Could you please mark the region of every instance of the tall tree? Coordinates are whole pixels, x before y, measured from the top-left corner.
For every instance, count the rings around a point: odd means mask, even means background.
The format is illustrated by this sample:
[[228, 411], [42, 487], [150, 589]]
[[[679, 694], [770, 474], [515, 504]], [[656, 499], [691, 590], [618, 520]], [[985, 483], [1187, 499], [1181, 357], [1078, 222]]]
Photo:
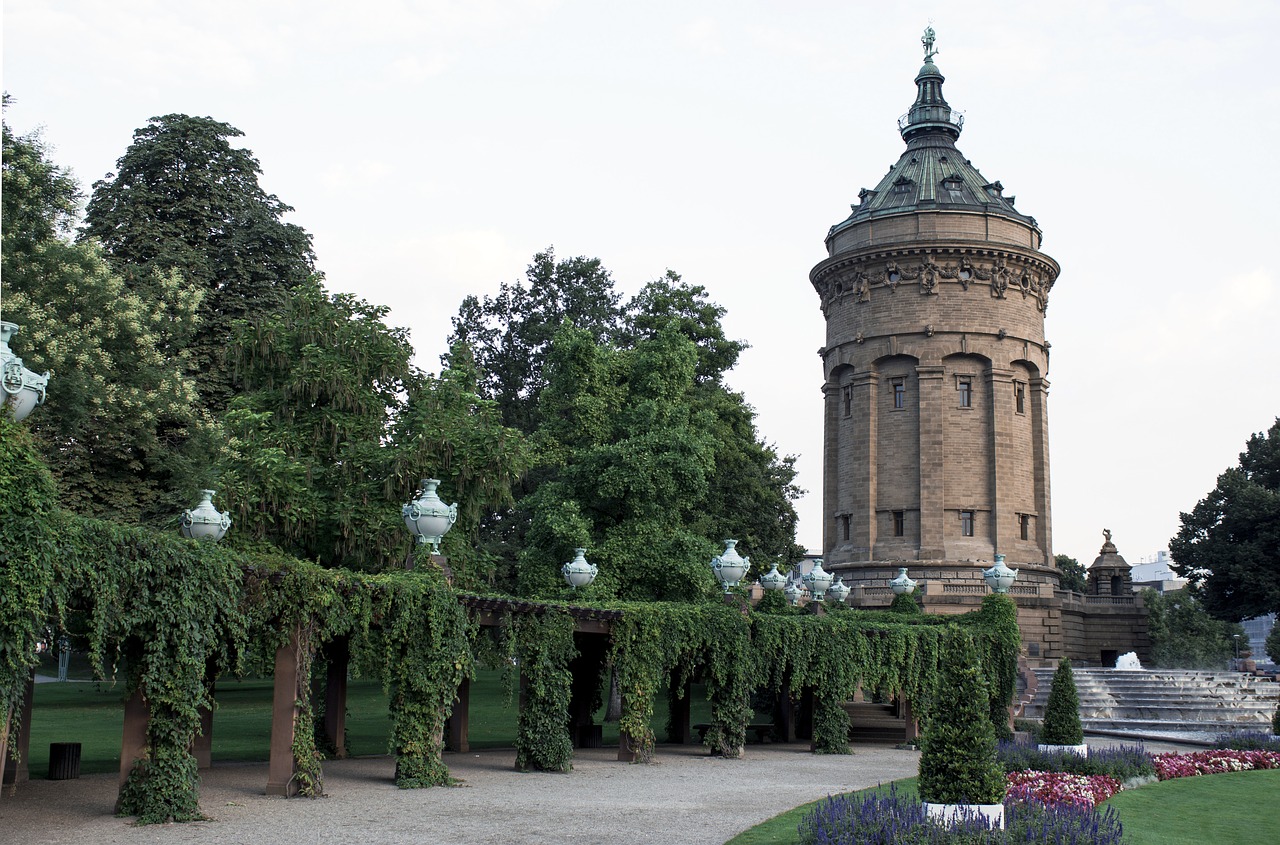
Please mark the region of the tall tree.
[[[726, 337], [722, 322], [726, 310], [710, 300], [704, 287], [687, 284], [673, 271], [650, 283], [622, 307], [609, 276], [596, 259], [579, 258], [557, 263], [550, 249], [534, 257], [524, 285], [504, 285], [497, 298], [467, 299], [454, 320], [454, 336], [474, 343], [483, 392], [496, 398], [507, 422], [525, 430], [546, 447], [548, 431], [556, 431], [557, 454], [538, 458], [520, 487], [524, 494], [541, 491], [535, 502], [551, 496], [559, 479], [559, 463], [566, 451], [596, 443], [592, 427], [605, 424], [597, 409], [604, 407], [624, 408], [614, 394], [626, 390], [626, 375], [608, 375], [589, 384], [558, 384], [553, 391], [588, 392], [582, 408], [565, 409], [543, 389], [550, 382], [551, 338], [566, 324], [586, 333], [572, 343], [584, 367], [589, 356], [614, 357], [666, 335], [685, 339], [695, 354], [693, 377], [684, 401], [712, 431], [713, 461], [699, 509], [689, 515], [688, 530], [715, 541], [734, 536], [760, 563], [777, 558], [794, 561], [805, 551], [794, 542], [796, 519], [794, 501], [802, 492], [795, 485], [794, 458], [781, 456], [756, 432], [754, 412], [742, 396], [729, 389], [723, 379], [747, 345]], [[511, 575], [519, 549], [528, 546], [532, 515], [524, 510], [500, 515], [486, 524], [482, 541], [498, 560], [497, 570]], [[584, 444], [562, 430], [564, 423], [554, 415], [572, 419]], [[601, 348], [587, 355], [590, 344]], [[573, 533], [566, 522], [562, 532]]]
[[1207, 612], [1220, 619], [1235, 621], [1280, 611], [1280, 417], [1268, 431], [1251, 435], [1237, 467], [1229, 468], [1218, 477], [1216, 487], [1188, 513], [1181, 513], [1181, 529], [1170, 542], [1174, 571], [1190, 581], [1190, 588]]
[[545, 362], [552, 338], [564, 321], [591, 334], [596, 341], [608, 338], [616, 330], [621, 311], [612, 278], [599, 259], [580, 257], [557, 260], [552, 246], [535, 255], [526, 272], [525, 282], [503, 283], [496, 297], [466, 297], [454, 319], [450, 345], [463, 341], [470, 348], [479, 373], [482, 395], [496, 401], [506, 424], [530, 433], [537, 427], [538, 397], [546, 383]]
[[63, 504], [81, 513], [131, 522], [161, 522], [191, 504], [190, 493], [200, 485], [200, 461], [214, 422], [199, 409], [185, 348], [196, 330], [202, 293], [171, 273], [152, 276], [147, 297], [141, 296], [110, 270], [94, 242], [75, 243], [68, 239], [79, 193], [72, 175], [52, 162], [39, 135], [15, 136], [6, 123], [3, 129], [3, 238], [0, 267], [4, 282], [3, 318], [23, 326], [15, 344], [29, 368], [53, 373], [46, 404], [27, 421], [59, 483]]
[[556, 595], [559, 590], [558, 566], [572, 557], [573, 547], [587, 547], [601, 568], [595, 593], [635, 600], [685, 600], [709, 593], [715, 587], [707, 562], [717, 547], [694, 530], [697, 512], [705, 506], [709, 479], [714, 467], [713, 419], [696, 404], [693, 387], [698, 352], [673, 326], [627, 350], [595, 342], [587, 332], [566, 326], [556, 337], [548, 364], [548, 387], [542, 392], [541, 411], [545, 423], [534, 438], [542, 459], [557, 471], [522, 502], [531, 515], [531, 528], [520, 561], [520, 592], [537, 596]]
[[1085, 567], [1076, 559], [1064, 554], [1056, 554], [1055, 559], [1055, 565], [1059, 572], [1061, 589], [1079, 592], [1087, 592], [1087, 579]]
[[245, 390], [233, 399], [225, 420], [231, 438], [223, 462], [221, 484], [243, 541], [263, 540], [326, 566], [378, 571], [400, 563], [410, 542], [398, 511], [424, 474], [442, 478], [441, 496], [461, 502], [460, 529], [446, 537], [445, 550], [467, 569], [473, 569], [474, 556], [469, 550], [480, 514], [511, 501], [510, 487], [524, 465], [522, 436], [500, 425], [495, 409], [475, 395], [474, 373], [448, 370], [435, 379], [413, 369], [407, 331], [385, 324], [386, 309], [350, 295], [328, 293], [316, 277], [295, 288], [281, 313], [235, 324], [230, 356]]
[[1149, 630], [1152, 641], [1152, 658], [1155, 665], [1164, 668], [1197, 669], [1220, 669], [1226, 667], [1234, 652], [1235, 635], [1243, 636], [1243, 628], [1237, 623], [1221, 621], [1207, 613], [1195, 596], [1185, 591], [1162, 594], [1148, 588], [1143, 590], [1143, 600], [1148, 612]]
[[96, 182], [86, 212], [83, 236], [100, 239], [112, 268], [146, 298], [151, 297], [157, 270], [163, 275], [175, 270], [205, 293], [198, 310], [202, 322], [190, 346], [193, 367], [201, 374], [199, 387], [202, 402], [216, 414], [225, 408], [235, 390], [223, 352], [236, 319], [257, 320], [282, 309], [292, 286], [303, 284], [315, 271], [310, 236], [302, 229], [281, 219], [292, 208], [260, 188], [260, 165], [250, 151], [232, 147], [229, 140], [243, 135], [236, 127], [209, 118], [172, 114], [154, 118], [134, 133], [133, 142], [117, 162], [117, 171]]

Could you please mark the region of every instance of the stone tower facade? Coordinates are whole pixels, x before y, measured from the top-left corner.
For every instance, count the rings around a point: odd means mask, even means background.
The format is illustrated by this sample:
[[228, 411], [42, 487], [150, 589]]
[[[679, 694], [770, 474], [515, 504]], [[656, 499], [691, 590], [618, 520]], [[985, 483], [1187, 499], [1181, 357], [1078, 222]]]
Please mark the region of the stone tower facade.
[[825, 567], [855, 585], [882, 585], [906, 565], [913, 577], [981, 588], [981, 571], [999, 552], [1020, 572], [1018, 583], [1029, 590], [1058, 585], [1052, 550], [1048, 430], [1049, 345], [1044, 338], [1044, 315], [1060, 266], [1041, 250], [1042, 233], [1034, 218], [1019, 211], [1000, 183], [983, 177], [956, 145], [964, 120], [945, 101], [929, 29], [914, 103], [898, 124], [907, 149], [873, 189], [862, 189], [849, 217], [829, 229], [826, 239], [827, 257], [810, 271], [826, 321], [826, 343], [821, 352], [825, 377], [824, 546]]

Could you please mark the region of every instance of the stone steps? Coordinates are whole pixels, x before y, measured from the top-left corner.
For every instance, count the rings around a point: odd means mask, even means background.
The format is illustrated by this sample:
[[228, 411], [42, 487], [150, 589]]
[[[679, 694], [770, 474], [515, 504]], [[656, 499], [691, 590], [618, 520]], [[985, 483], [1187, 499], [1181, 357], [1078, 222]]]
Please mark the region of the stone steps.
[[[1150, 670], [1126, 671], [1099, 669], [1074, 669], [1082, 721], [1086, 729], [1129, 730], [1148, 729], [1209, 731], [1261, 727], [1269, 723], [1276, 709], [1280, 686], [1269, 679], [1228, 672]], [[1036, 696], [1024, 707], [1023, 716], [1034, 719], [1042, 718], [1052, 680], [1053, 669], [1038, 668], [1034, 670], [1037, 681]]]

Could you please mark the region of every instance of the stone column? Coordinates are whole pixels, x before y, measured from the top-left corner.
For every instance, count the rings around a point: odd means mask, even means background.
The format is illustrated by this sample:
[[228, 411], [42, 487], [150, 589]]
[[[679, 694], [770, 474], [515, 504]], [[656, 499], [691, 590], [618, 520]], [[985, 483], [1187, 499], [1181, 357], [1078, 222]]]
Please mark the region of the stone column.
[[140, 687], [133, 692], [125, 702], [119, 776], [119, 786], [123, 787], [136, 761], [144, 758], [146, 754], [149, 719], [149, 707], [143, 691]]
[[324, 722], [325, 735], [335, 750], [335, 759], [345, 759], [348, 753], [345, 744], [345, 726], [348, 683], [347, 677], [350, 655], [349, 639], [344, 636], [335, 639], [325, 646], [326, 666], [326, 680]]
[[29, 780], [29, 750], [34, 689], [35, 668], [33, 668], [28, 678], [19, 711], [16, 715], [19, 721], [19, 728], [15, 741], [15, 750], [20, 758], [16, 764], [9, 757], [7, 743], [10, 721], [16, 714], [8, 713], [3, 725], [3, 731], [0, 735], [0, 768], [3, 772], [2, 784], [17, 784]]
[[469, 752], [469, 698], [470, 680], [464, 677], [461, 682], [457, 691], [457, 696], [446, 724], [445, 749], [454, 752]]
[[919, 386], [919, 443], [920, 543], [918, 558], [922, 560], [939, 560], [946, 558], [945, 527], [945, 452], [944, 431], [945, 421], [944, 398], [944, 367], [939, 365], [918, 365], [916, 369]]
[[1014, 410], [1013, 383], [1013, 370], [992, 366], [986, 373], [987, 388], [989, 395], [988, 412], [991, 432], [990, 475], [991, 524], [988, 530], [994, 552], [1002, 553], [1007, 549], [1013, 549], [1016, 532], [1016, 505], [1011, 484], [1005, 483], [1006, 477], [1015, 471], [1015, 459], [1012, 455], [1014, 434], [1012, 428]]
[[1046, 379], [1033, 377], [1028, 386], [1032, 424], [1032, 445], [1035, 505], [1038, 516], [1036, 520], [1036, 540], [1044, 555], [1043, 563], [1047, 566], [1054, 566], [1052, 543], [1047, 402], [1049, 383]]
[[290, 797], [298, 793], [298, 785], [295, 779], [296, 769], [293, 753], [296, 725], [299, 709], [296, 704], [299, 688], [302, 644], [300, 631], [294, 631], [288, 643], [277, 650], [275, 660], [272, 723], [268, 778], [266, 794]]
[[877, 538], [876, 517], [878, 478], [877, 468], [878, 402], [879, 377], [877, 373], [868, 371], [854, 374], [852, 383], [854, 411], [849, 421], [851, 430], [846, 437], [849, 454], [848, 464], [852, 469], [844, 485], [848, 499], [845, 507], [851, 515], [851, 543], [853, 547], [852, 560], [867, 561], [872, 559]]

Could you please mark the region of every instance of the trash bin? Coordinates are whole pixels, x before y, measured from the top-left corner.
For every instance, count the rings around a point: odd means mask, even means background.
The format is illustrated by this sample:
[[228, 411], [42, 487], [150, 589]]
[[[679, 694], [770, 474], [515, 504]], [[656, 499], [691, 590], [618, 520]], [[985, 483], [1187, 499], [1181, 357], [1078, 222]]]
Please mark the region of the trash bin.
[[52, 780], [73, 779], [78, 779], [80, 775], [81, 743], [50, 743], [48, 779]]

